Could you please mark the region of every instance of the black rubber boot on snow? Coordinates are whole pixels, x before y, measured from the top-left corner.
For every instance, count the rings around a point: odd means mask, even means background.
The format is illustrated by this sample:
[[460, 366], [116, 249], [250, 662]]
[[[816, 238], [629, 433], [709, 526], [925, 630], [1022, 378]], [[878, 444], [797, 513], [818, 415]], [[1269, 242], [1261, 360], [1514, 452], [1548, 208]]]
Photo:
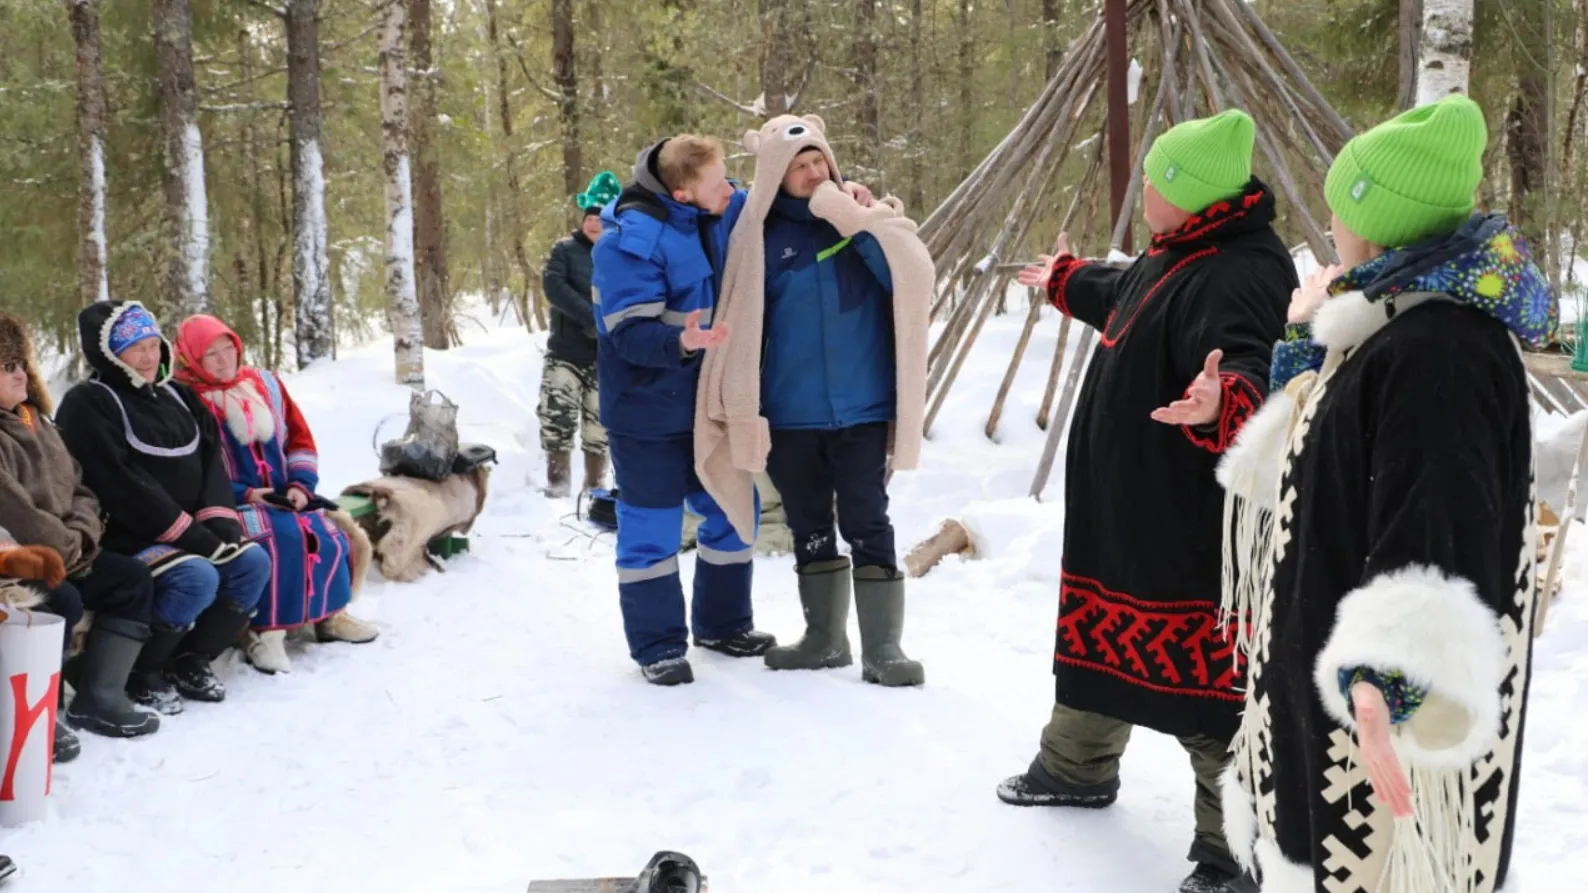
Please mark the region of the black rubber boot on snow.
[[219, 598], [202, 613], [178, 650], [178, 654], [166, 675], [184, 698], [213, 703], [223, 702], [226, 694], [225, 686], [213, 673], [211, 663], [235, 643], [247, 628], [255, 612], [253, 608], [242, 609], [224, 598]]
[[153, 733], [159, 729], [159, 717], [136, 708], [127, 695], [129, 676], [151, 632], [147, 625], [121, 618], [102, 616], [97, 618], [87, 637], [75, 695], [66, 711], [67, 722], [78, 729], [109, 737], [135, 737]]
[[1239, 893], [1250, 888], [1243, 886], [1245, 880], [1241, 875], [1233, 874], [1221, 867], [1205, 863], [1198, 863], [1193, 871], [1178, 887], [1178, 893]]
[[184, 704], [176, 688], [166, 677], [166, 672], [179, 645], [188, 634], [190, 627], [155, 623], [150, 628], [150, 635], [138, 657], [126, 686], [127, 693], [134, 702], [149, 707], [164, 715], [176, 715], [183, 712]]
[[1120, 785], [1118, 779], [1095, 785], [1074, 785], [1057, 778], [1047, 771], [1038, 756], [1025, 773], [1007, 779], [998, 786], [997, 795], [1002, 802], [1019, 806], [1049, 806], [1103, 809], [1116, 801]]
[[58, 763], [67, 763], [75, 759], [80, 754], [81, 746], [79, 739], [66, 722], [64, 713], [57, 713], [53, 741], [53, 762]]
[[679, 657], [660, 660], [650, 664], [642, 665], [641, 670], [645, 680], [655, 685], [672, 686], [694, 682], [691, 666], [686, 658]]
[[776, 670], [808, 670], [845, 667], [853, 663], [847, 629], [851, 598], [851, 562], [846, 558], [813, 562], [797, 569], [799, 594], [806, 624], [805, 633], [795, 645], [773, 647], [766, 652], [764, 660], [767, 667]]
[[694, 643], [699, 647], [737, 658], [762, 656], [777, 643], [773, 635], [752, 629], [724, 639], [716, 640], [695, 639]]
[[907, 658], [900, 646], [904, 617], [904, 578], [896, 569], [870, 566], [855, 569], [853, 575], [854, 599], [862, 646], [862, 677], [864, 681], [891, 687], [920, 685], [924, 683], [924, 669], [921, 663]]

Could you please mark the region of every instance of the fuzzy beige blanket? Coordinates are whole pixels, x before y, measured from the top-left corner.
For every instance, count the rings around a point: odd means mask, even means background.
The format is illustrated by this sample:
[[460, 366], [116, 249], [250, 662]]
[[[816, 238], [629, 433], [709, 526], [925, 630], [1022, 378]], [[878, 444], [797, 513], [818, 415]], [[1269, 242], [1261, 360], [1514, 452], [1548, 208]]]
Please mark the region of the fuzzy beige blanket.
[[837, 165], [825, 140], [823, 120], [816, 116], [784, 116], [771, 119], [758, 131], [747, 131], [743, 145], [757, 158], [753, 183], [745, 206], [732, 233], [724, 279], [713, 320], [727, 325], [731, 333], [724, 346], [707, 351], [699, 384], [694, 439], [696, 471], [703, 486], [723, 510], [742, 540], [751, 542], [755, 539], [754, 474], [763, 471], [770, 448], [769, 426], [760, 411], [760, 376], [765, 296], [764, 221], [792, 159], [812, 146], [825, 153], [834, 180], [819, 187], [809, 203], [813, 214], [831, 224], [845, 238], [864, 231], [875, 237], [887, 260], [893, 282], [893, 306], [897, 388], [896, 419], [890, 436], [892, 469], [914, 469], [919, 457], [924, 425], [930, 308], [935, 275], [932, 258], [918, 235], [915, 222], [903, 216], [901, 202], [890, 196], [864, 209], [841, 189]]

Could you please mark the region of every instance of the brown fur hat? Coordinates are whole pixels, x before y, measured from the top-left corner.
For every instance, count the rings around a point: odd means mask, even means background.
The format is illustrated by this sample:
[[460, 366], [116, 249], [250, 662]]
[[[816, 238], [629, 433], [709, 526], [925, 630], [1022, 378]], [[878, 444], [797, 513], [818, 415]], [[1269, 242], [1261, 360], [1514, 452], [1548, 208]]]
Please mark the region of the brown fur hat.
[[25, 322], [13, 314], [0, 312], [0, 365], [12, 362], [22, 362], [27, 369], [28, 379], [27, 400], [46, 416], [53, 415], [53, 402], [43, 379], [32, 340]]

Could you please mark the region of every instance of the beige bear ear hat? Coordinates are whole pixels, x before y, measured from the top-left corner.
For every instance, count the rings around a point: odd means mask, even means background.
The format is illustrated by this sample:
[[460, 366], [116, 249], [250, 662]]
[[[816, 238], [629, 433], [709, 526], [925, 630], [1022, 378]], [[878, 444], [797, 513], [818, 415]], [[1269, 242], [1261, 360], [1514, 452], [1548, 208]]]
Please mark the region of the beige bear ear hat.
[[731, 333], [724, 346], [706, 351], [699, 383], [694, 438], [697, 476], [747, 544], [755, 538], [754, 473], [764, 470], [770, 447], [769, 427], [760, 412], [760, 376], [765, 294], [764, 224], [790, 164], [798, 154], [814, 146], [826, 156], [832, 183], [820, 185], [810, 200], [811, 213], [832, 225], [845, 239], [861, 231], [872, 233], [886, 257], [893, 281], [894, 338], [897, 369], [897, 417], [892, 436], [892, 467], [899, 469], [915, 468], [923, 435], [928, 328], [935, 273], [932, 259], [897, 200], [890, 197], [864, 209], [840, 188], [842, 181], [820, 117], [783, 115], [744, 135], [744, 147], [756, 157], [754, 180], [733, 232], [712, 323], [727, 325]]

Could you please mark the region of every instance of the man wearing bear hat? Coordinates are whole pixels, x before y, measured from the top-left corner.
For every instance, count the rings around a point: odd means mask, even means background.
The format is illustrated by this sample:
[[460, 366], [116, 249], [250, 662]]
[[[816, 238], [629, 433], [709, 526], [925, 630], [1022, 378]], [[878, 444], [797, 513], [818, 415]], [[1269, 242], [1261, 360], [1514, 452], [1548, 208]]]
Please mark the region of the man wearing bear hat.
[[603, 208], [620, 194], [621, 184], [611, 171], [602, 171], [593, 178], [586, 190], [575, 199], [583, 214], [579, 229], [554, 244], [543, 268], [542, 285], [552, 312], [537, 413], [541, 424], [541, 442], [547, 461], [547, 496], [560, 497], [569, 496], [572, 447], [577, 436], [584, 456], [584, 491], [600, 487], [604, 481], [608, 441], [600, 420], [596, 367], [597, 335], [591, 289], [593, 246], [602, 233], [600, 217]]
[[[720, 316], [743, 337], [706, 358], [696, 422], [696, 464], [703, 484], [742, 532], [754, 524], [749, 474], [765, 469], [778, 489], [793, 537], [797, 580], [807, 629], [797, 644], [769, 649], [764, 662], [772, 669], [822, 669], [848, 666], [853, 660], [846, 629], [851, 600], [860, 624], [862, 679], [890, 687], [924, 683], [924, 668], [901, 651], [905, 578], [899, 573], [886, 489], [888, 467], [912, 468], [921, 442], [930, 305], [935, 277], [931, 257], [892, 197], [868, 208], [846, 196], [820, 117], [784, 115], [745, 135], [745, 145], [756, 157], [755, 181], [733, 236]], [[850, 545], [850, 556], [839, 554], [838, 535]]]
[[1016, 805], [1102, 808], [1117, 800], [1120, 761], [1135, 725], [1174, 735], [1187, 751], [1195, 774], [1193, 872], [1180, 887], [1181, 893], [1220, 893], [1243, 881], [1223, 835], [1218, 779], [1239, 721], [1243, 672], [1234, 652], [1234, 623], [1220, 616], [1223, 497], [1214, 474], [1220, 457], [1265, 398], [1273, 342], [1283, 333], [1284, 309], [1297, 280], [1290, 254], [1273, 230], [1275, 203], [1271, 190], [1251, 174], [1254, 122], [1239, 110], [1176, 125], [1156, 140], [1145, 159], [1144, 216], [1153, 236], [1147, 250], [1125, 271], [1081, 260], [1059, 239], [1058, 254], [1022, 271], [1021, 284], [1043, 288], [1054, 307], [1100, 332], [1068, 437], [1065, 480], [1066, 507], [1055, 667], [1056, 705], [1029, 770], [1000, 784], [999, 798]]
[[1254, 618], [1244, 717], [1224, 791], [1229, 839], [1240, 861], [1259, 870], [1264, 890], [1345, 890], [1390, 893], [1430, 890], [1497, 891], [1509, 884], [1537, 593], [1531, 416], [1527, 375], [1517, 343], [1539, 348], [1553, 340], [1557, 303], [1520, 234], [1501, 216], [1473, 212], [1488, 138], [1483, 111], [1466, 96], [1452, 96], [1407, 112], [1346, 143], [1324, 185], [1344, 275], [1314, 277], [1292, 302], [1287, 341], [1276, 350], [1271, 386], [1279, 395], [1249, 424], [1219, 471], [1235, 503], [1265, 516], [1270, 535], [1239, 544], [1239, 577], [1259, 581], [1230, 599]]

